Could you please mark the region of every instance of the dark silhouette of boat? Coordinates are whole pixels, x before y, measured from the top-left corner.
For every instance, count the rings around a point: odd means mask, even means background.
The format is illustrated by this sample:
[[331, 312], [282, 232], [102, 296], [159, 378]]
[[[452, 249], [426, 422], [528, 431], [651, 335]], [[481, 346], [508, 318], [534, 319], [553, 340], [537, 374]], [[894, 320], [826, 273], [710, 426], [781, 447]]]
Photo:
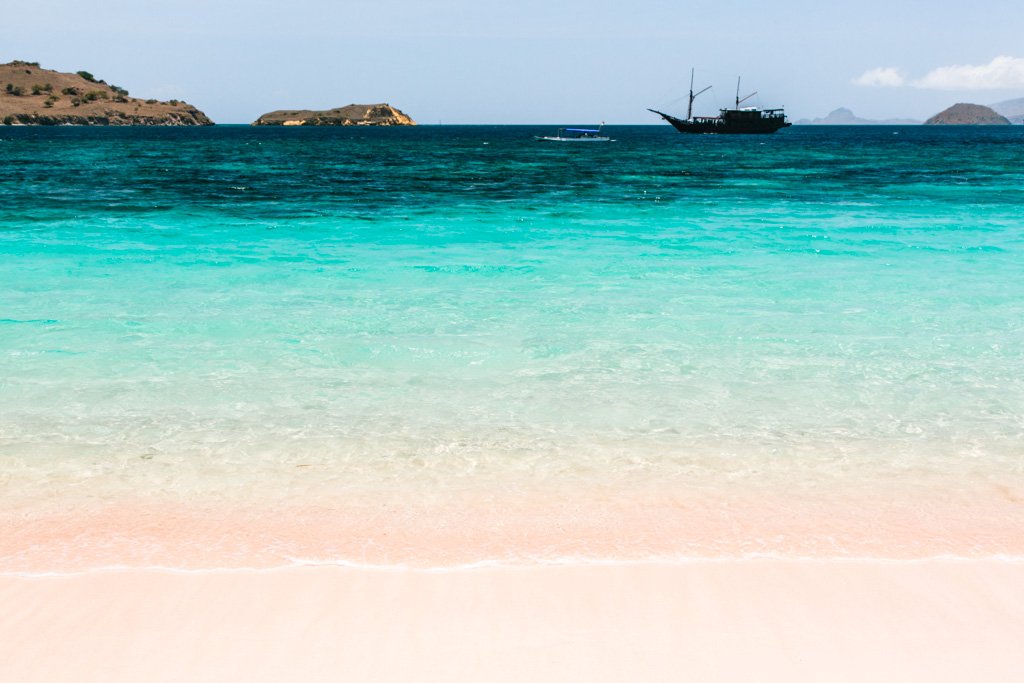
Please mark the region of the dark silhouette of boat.
[[691, 69], [691, 80], [687, 118], [682, 119], [651, 108], [647, 110], [659, 115], [678, 131], [684, 133], [735, 134], [768, 134], [791, 125], [786, 119], [784, 108], [763, 110], [753, 107], [740, 108], [742, 103], [757, 94], [757, 91], [740, 99], [739, 92], [740, 82], [738, 78], [735, 105], [734, 109], [721, 109], [718, 116], [693, 116], [693, 103], [697, 96], [707, 91], [711, 85], [694, 94], [693, 89], [693, 73]]

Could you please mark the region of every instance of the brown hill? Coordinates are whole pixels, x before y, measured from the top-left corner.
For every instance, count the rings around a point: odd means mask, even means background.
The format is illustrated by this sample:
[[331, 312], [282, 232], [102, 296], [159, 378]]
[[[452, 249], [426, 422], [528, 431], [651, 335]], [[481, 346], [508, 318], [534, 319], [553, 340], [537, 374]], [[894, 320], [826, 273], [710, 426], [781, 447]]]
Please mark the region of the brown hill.
[[387, 104], [351, 104], [343, 107], [320, 111], [310, 110], [277, 110], [260, 116], [252, 125], [317, 126], [348, 126], [353, 125], [376, 126], [410, 126], [416, 124], [411, 118], [399, 110]]
[[1010, 125], [1010, 121], [990, 108], [982, 105], [963, 103], [958, 103], [928, 119], [925, 124], [937, 125]]
[[84, 71], [73, 74], [44, 69], [36, 63], [15, 61], [7, 64], [0, 64], [0, 122], [9, 125], [212, 125], [212, 120], [190, 104], [174, 100], [168, 102], [130, 97], [127, 90], [104, 82]]

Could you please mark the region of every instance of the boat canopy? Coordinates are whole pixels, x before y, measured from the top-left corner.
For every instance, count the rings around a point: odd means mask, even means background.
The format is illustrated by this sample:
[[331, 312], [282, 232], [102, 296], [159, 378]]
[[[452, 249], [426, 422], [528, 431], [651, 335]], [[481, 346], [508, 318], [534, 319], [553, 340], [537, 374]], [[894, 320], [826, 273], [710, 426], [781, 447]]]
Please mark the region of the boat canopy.
[[597, 129], [566, 128], [562, 129], [568, 132], [589, 133], [598, 133], [601, 131]]

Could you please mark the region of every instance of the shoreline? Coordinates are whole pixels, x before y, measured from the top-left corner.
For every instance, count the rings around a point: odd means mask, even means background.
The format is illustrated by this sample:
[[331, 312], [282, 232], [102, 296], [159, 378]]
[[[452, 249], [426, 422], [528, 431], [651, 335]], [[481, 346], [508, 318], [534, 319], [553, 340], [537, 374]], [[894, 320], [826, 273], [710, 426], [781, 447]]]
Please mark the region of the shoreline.
[[62, 574], [100, 568], [265, 569], [298, 566], [433, 568], [610, 563], [767, 559], [888, 559], [895, 560], [1024, 558], [1024, 515], [1016, 499], [951, 501], [914, 496], [899, 500], [849, 496], [838, 499], [756, 496], [728, 499], [706, 496], [643, 499], [638, 495], [601, 499], [567, 499], [515, 497], [424, 503], [392, 501], [299, 505], [288, 502], [199, 504], [195, 501], [112, 501], [57, 510], [14, 505], [0, 511], [0, 575]]
[[517, 560], [486, 560], [457, 565], [422, 566], [403, 564], [366, 564], [344, 560], [330, 561], [309, 561], [297, 560], [292, 563], [262, 567], [232, 566], [217, 566], [201, 568], [154, 565], [147, 566], [111, 565], [70, 570], [34, 571], [0, 570], [0, 579], [59, 579], [113, 574], [144, 573], [195, 576], [233, 574], [269, 575], [300, 570], [337, 570], [341, 571], [454, 575], [479, 571], [522, 571], [565, 568], [595, 568], [682, 567], [693, 565], [780, 563], [798, 565], [905, 565], [993, 563], [1004, 563], [1010, 565], [1024, 565], [1024, 556], [982, 556], [978, 557], [947, 555], [908, 558], [867, 556], [859, 557], [798, 557], [765, 554], [741, 557], [715, 556], [656, 557], [633, 559], [570, 557], [546, 559], [536, 558]]
[[391, 570], [330, 567], [203, 571], [127, 570], [44, 577], [0, 576], [0, 660], [12, 681], [146, 681], [291, 680], [459, 681], [580, 680], [701, 680], [858, 681], [885, 678], [908, 681], [1017, 680], [1024, 674], [1024, 657], [1016, 653], [1024, 626], [1024, 562], [987, 560], [752, 560], [702, 560], [680, 564], [570, 565], [442, 570]]

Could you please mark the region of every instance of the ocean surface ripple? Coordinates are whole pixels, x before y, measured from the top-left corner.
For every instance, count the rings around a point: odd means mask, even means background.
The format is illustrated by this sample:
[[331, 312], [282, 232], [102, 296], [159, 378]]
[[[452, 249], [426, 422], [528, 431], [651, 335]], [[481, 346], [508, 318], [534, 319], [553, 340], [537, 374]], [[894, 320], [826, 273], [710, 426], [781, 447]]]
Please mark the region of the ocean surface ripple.
[[650, 497], [679, 502], [759, 495], [897, 499], [911, 493], [970, 505], [1002, 500], [1002, 514], [1021, 515], [1024, 484], [1024, 127], [796, 127], [770, 137], [681, 136], [665, 126], [611, 128], [615, 143], [573, 146], [532, 142], [540, 128], [508, 126], [428, 126], [405, 129], [284, 129], [219, 126], [206, 129], [0, 128], [0, 496], [4, 515], [37, 515], [48, 506], [85, 507], [128, 497], [211, 502], [365, 501], [383, 495], [425, 506], [499, 496], [566, 500], [585, 490], [611, 501]]

